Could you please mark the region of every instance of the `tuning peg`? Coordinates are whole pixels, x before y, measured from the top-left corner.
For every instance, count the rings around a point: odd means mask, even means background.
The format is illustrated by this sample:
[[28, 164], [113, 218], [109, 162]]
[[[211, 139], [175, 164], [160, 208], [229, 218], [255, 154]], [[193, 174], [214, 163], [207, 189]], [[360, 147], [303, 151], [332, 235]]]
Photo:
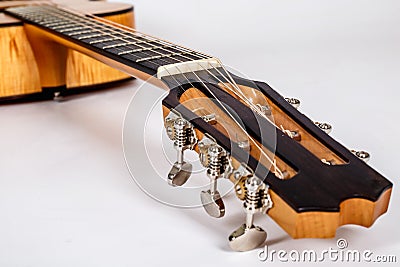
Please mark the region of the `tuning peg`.
[[250, 176], [244, 181], [245, 197], [243, 206], [246, 212], [246, 219], [245, 224], [242, 225], [229, 236], [229, 244], [232, 249], [236, 251], [246, 251], [254, 249], [262, 245], [265, 241], [267, 237], [267, 233], [261, 228], [253, 224], [255, 212], [263, 212], [272, 207], [272, 202], [268, 192], [268, 187], [258, 178], [254, 176]]
[[209, 216], [216, 218], [224, 217], [225, 213], [225, 206], [223, 201], [218, 191], [216, 190], [210, 190], [212, 189], [205, 191], [201, 191], [200, 196], [203, 207]]
[[236, 251], [248, 251], [256, 248], [261, 246], [265, 241], [267, 237], [267, 233], [261, 228], [253, 225], [249, 226], [247, 224], [243, 224], [235, 231], [229, 236], [229, 244], [231, 248]]
[[286, 101], [290, 104], [296, 109], [298, 109], [300, 107], [301, 101], [299, 99], [293, 98], [285, 98]]
[[173, 165], [169, 173], [168, 174], [168, 183], [172, 186], [180, 186], [186, 183], [186, 181], [190, 178], [192, 170], [192, 164], [188, 163], [183, 160], [183, 151], [179, 150], [178, 151], [177, 150], [178, 154], [177, 160]]
[[190, 177], [192, 170], [192, 165], [189, 163], [184, 161], [184, 151], [187, 149], [192, 149], [195, 144], [197, 143], [197, 139], [192, 125], [186, 120], [182, 118], [171, 112], [167, 117], [165, 122], [167, 134], [170, 139], [174, 141], [174, 147], [177, 151], [177, 160], [172, 167], [167, 177], [168, 183], [172, 186], [180, 186], [184, 184]]
[[327, 134], [329, 134], [332, 130], [332, 126], [329, 124], [328, 123], [314, 122], [315, 125]]
[[217, 218], [223, 217], [225, 213], [225, 206], [220, 194], [217, 189], [217, 178], [225, 177], [230, 170], [230, 165], [227, 152], [223, 148], [217, 144], [212, 140], [206, 137], [204, 137], [199, 143], [199, 151], [200, 161], [203, 166], [207, 168], [207, 175], [210, 180], [210, 189], [205, 191], [201, 191], [200, 197], [204, 208], [207, 213], [211, 216]]
[[351, 150], [351, 152], [357, 156], [357, 157], [365, 162], [368, 162], [370, 158], [370, 154], [369, 153], [365, 151], [361, 151]]
[[222, 174], [221, 169], [222, 171], [223, 160], [226, 156], [225, 151], [219, 146], [215, 144], [211, 144], [207, 149], [207, 175], [210, 179], [210, 189], [206, 191], [202, 191], [200, 196], [203, 206], [205, 210], [210, 216], [218, 218], [223, 217], [225, 213], [225, 206], [223, 202], [217, 189], [217, 180]]

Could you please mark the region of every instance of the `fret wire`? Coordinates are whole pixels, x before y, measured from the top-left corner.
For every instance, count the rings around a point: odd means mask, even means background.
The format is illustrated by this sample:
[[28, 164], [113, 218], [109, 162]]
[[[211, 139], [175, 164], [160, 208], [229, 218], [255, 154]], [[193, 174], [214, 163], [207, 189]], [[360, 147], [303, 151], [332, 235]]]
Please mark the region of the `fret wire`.
[[[194, 58], [188, 57], [184, 55], [186, 54], [191, 55], [197, 57], [197, 58], [201, 58], [198, 54], [194, 53], [193, 52], [188, 49], [182, 49], [181, 47], [174, 45], [174, 49], [178, 50], [182, 50], [185, 52], [182, 54], [177, 54], [175, 55], [180, 55], [189, 60], [194, 60]], [[149, 38], [145, 35], [142, 35], [141, 38], [146, 38], [151, 40], [152, 41], [155, 41], [164, 44], [162, 43], [167, 43], [169, 42], [162, 41], [155, 38]], [[173, 47], [171, 46], [166, 46], [162, 48], [161, 49], [165, 51], [172, 52], [170, 49], [164, 49], [166, 48]], [[165, 54], [163, 53], [158, 53], [161, 54]], [[156, 49], [155, 47], [154, 49]], [[189, 50], [189, 52], [187, 51]], [[154, 39], [152, 40], [151, 39]]]
[[[98, 29], [102, 29], [111, 30], [98, 24], [93, 23], [90, 21], [84, 20], [79, 17], [73, 17], [64, 13], [57, 12], [53, 12], [49, 7], [42, 6], [38, 7], [27, 15], [26, 9], [20, 8], [19, 10], [17, 9], [15, 13], [19, 15], [23, 18], [25, 18], [32, 21], [36, 20], [36, 23], [40, 24], [43, 19], [39, 19], [35, 14], [46, 12], [46, 18], [54, 18], [58, 19], [67, 23], [71, 23], [75, 25], [82, 25], [91, 27], [94, 30], [98, 31]], [[150, 62], [146, 65], [150, 64], [150, 66], [156, 66], [155, 70], [160, 66], [168, 64], [172, 62], [164, 60], [160, 60], [160, 62], [165, 62], [165, 64], [159, 64], [156, 62]], [[135, 60], [141, 57], [137, 55], [132, 55], [135, 59]], [[147, 52], [146, 55], [150, 55]], [[35, 8], [34, 6], [30, 8]], [[153, 69], [155, 67], [150, 67]], [[118, 50], [122, 51], [119, 48]], [[53, 28], [48, 28], [51, 29]]]
[[[203, 58], [197, 54], [199, 53], [194, 52], [196, 51], [192, 51], [188, 49], [183, 48], [179, 46], [177, 46], [175, 47], [179, 50], [187, 50], [191, 51], [184, 54], [189, 54], [196, 57], [201, 58]], [[151, 41], [161, 42], [164, 43], [168, 43], [168, 42], [156, 39], [157, 38], [146, 36], [148, 35], [142, 34], [140, 34], [143, 35], [138, 37], [141, 38], [146, 38], [148, 39]], [[117, 32], [115, 31], [117, 30], [110, 28], [104, 27], [104, 25], [103, 24], [99, 24], [99, 22], [91, 21], [91, 23], [101, 27], [108, 30], [111, 29], [111, 31]], [[195, 59], [186, 56], [182, 56], [185, 58], [191, 61]], [[163, 49], [164, 51], [171, 52], [171, 50], [167, 49]], [[127, 32], [125, 30], [122, 34], [126, 36], [126, 35]], [[158, 54], [163, 55], [165, 54], [156, 51]], [[129, 36], [127, 37], [130, 38], [136, 39], [135, 37]], [[172, 58], [175, 60], [179, 62], [181, 62], [182, 61]], [[67, 13], [67, 16], [72, 17], [71, 15]], [[82, 19], [80, 18], [78, 19], [82, 21]], [[132, 32], [131, 34], [134, 36], [135, 36]], [[152, 39], [154, 40], [151, 40], [150, 39], [150, 37]], [[59, 14], [62, 12], [58, 12]], [[84, 21], [87, 22], [87, 20]]]
[[84, 34], [88, 33], [92, 33], [94, 31], [92, 30], [87, 30], [85, 31], [81, 31], [72, 33], [68, 33], [68, 36], [72, 36]]
[[[121, 38], [117, 38], [127, 42], [123, 39], [129, 38], [138, 40], [138, 38], [149, 39], [150, 41], [154, 41], [158, 42], [160, 41], [154, 38], [150, 38], [154, 40], [151, 40], [145, 35], [138, 36], [136, 33], [136, 35], [132, 33], [131, 32], [132, 36], [127, 36], [127, 31], [123, 31], [121, 32], [114, 29], [110, 27], [105, 27], [101, 24], [93, 21], [89, 21], [90, 24], [102, 28], [100, 29], [105, 29], [112, 32], [116, 32], [119, 34], [128, 37]], [[46, 9], [51, 11], [51, 15], [55, 17], [61, 18], [62, 19], [71, 21], [73, 19], [78, 19], [78, 23], [75, 21], [72, 22], [79, 24], [77, 25], [82, 25], [82, 21], [86, 23], [88, 22], [87, 20], [83, 21], [82, 17], [77, 16], [73, 16], [66, 12], [62, 12], [46, 7]], [[152, 57], [147, 53], [142, 53], [146, 55], [149, 55], [150, 60], [155, 59], [159, 59], [162, 61], [167, 63], [168, 64], [172, 64], [162, 58], [165, 54], [157, 51], [153, 51], [156, 53], [160, 55], [161, 56], [156, 57]], [[169, 58], [175, 61], [182, 62], [181, 60], [174, 58]], [[192, 53], [195, 51], [189, 53], [193, 55], [193, 56], [200, 57], [198, 56], [200, 55]], [[194, 60], [193, 58], [185, 57], [186, 58], [190, 60]], [[95, 36], [91, 35], [90, 37], [95, 38], [93, 37], [98, 37], [98, 35]], [[89, 38], [89, 36], [85, 36], [84, 39]], [[180, 49], [180, 47], [176, 45], [176, 48]], [[145, 48], [145, 47], [138, 45], [140, 47]], [[167, 50], [163, 49], [166, 51], [170, 51], [171, 50]], [[163, 43], [168, 43], [166, 42], [160, 42]], [[150, 44], [149, 44], [151, 46], [155, 46]], [[176, 55], [178, 55], [177, 52]], [[142, 42], [145, 43], [147, 42]]]
[[[282, 174], [282, 173], [276, 165], [274, 161], [269, 158], [268, 155], [263, 152], [259, 146], [258, 147], [263, 153], [266, 157], [271, 163], [275, 170], [274, 174], [278, 177], [281, 177], [277, 175], [280, 173]], [[207, 89], [217, 100], [222, 106], [223, 107], [222, 103], [218, 100], [212, 92], [207, 86], [204, 82], [202, 82], [203, 84]], [[224, 108], [225, 110], [232, 118], [238, 125], [240, 125], [226, 108]], [[182, 75], [188, 82], [190, 84], [194, 87], [192, 83], [185, 75], [186, 74], [181, 73]], [[200, 79], [195, 72], [191, 72], [197, 77], [201, 81]], [[177, 83], [178, 84], [177, 80], [172, 76], [173, 78]], [[218, 77], [217, 79], [221, 82], [222, 82]], [[206, 70], [210, 73], [211, 73], [209, 70], [205, 69]], [[227, 80], [228, 82], [232, 84], [228, 79]], [[243, 132], [244, 131], [246, 130], [242, 128]], [[168, 73], [170, 72], [167, 69]], [[227, 78], [223, 75], [225, 78], [225, 79]], [[251, 138], [250, 134], [249, 137]], [[206, 57], [209, 58], [209, 56]], [[180, 48], [179, 45], [178, 47]], [[201, 66], [200, 63], [199, 65]]]
[[[185, 79], [189, 82], [190, 85], [191, 83], [187, 77], [183, 74], [182, 74]], [[195, 54], [197, 58], [198, 57], [200, 58], [204, 56], [199, 57], [201, 56]], [[142, 38], [146, 39], [150, 39], [145, 36]], [[173, 77], [173, 78], [178, 84], [178, 81]], [[181, 60], [174, 59], [174, 60], [179, 61]], [[165, 62], [165, 60], [161, 59], [161, 60]], [[159, 43], [166, 43], [162, 41], [162, 42]], [[192, 60], [194, 59], [189, 59]], [[167, 71], [169, 72], [168, 69]], [[133, 33], [132, 35], [134, 35]], [[156, 41], [158, 41], [157, 39]]]
[[177, 56], [185, 54], [182, 52], [180, 53], [176, 53], [166, 54], [157, 56], [147, 57], [149, 58], [144, 58], [136, 60], [137, 64], [139, 62], [151, 60], [155, 59], [159, 59], [163, 57], [166, 57]]
[[[179, 46], [173, 43], [166, 40], [163, 40], [153, 36], [143, 33], [140, 32], [135, 29], [129, 28], [126, 26], [122, 26], [122, 30], [123, 29], [127, 32], [132, 33], [132, 32], [138, 36], [141, 34], [147, 38], [149, 41], [151, 37], [152, 38], [153, 38], [159, 43], [166, 43], [170, 44], [175, 45], [181, 50], [191, 51], [193, 53], [198, 57], [201, 58], [211, 58], [212, 56], [203, 53], [198, 51], [193, 50], [183, 46]], [[96, 20], [105, 23], [109, 25], [120, 26], [119, 24], [114, 22], [105, 20], [106, 19], [99, 18], [95, 16], [90, 14], [86, 14], [86, 16]]]
[[105, 42], [116, 40], [118, 39], [116, 38], [107, 38], [109, 39], [105, 39], [93, 41], [89, 42], [89, 44], [95, 44]]
[[[186, 76], [182, 73], [183, 77], [189, 82], [190, 85], [191, 83]], [[207, 90], [209, 90], [211, 94], [213, 94], [211, 90], [209, 89]], [[226, 108], [224, 109], [226, 110], [228, 114], [230, 114]], [[275, 168], [276, 170], [277, 168], [274, 164]], [[232, 118], [236, 121], [233, 116]], [[204, 84], [206, 88], [208, 87]], [[270, 158], [266, 155], [268, 159]], [[197, 57], [199, 56], [197, 55], [196, 55]], [[252, 137], [250, 136], [249, 136], [250, 138]], [[194, 74], [197, 76], [195, 73]], [[180, 49], [179, 47], [178, 49]], [[174, 60], [176, 60], [175, 58]], [[215, 98], [215, 95], [214, 96]]]
[[[132, 50], [127, 51], [123, 51], [117, 54], [120, 54], [118, 55], [125, 54], [131, 54], [132, 52], [136, 52], [148, 50], [160, 48], [164, 48], [162, 47], [160, 47], [151, 45], [151, 47], [147, 48], [142, 47], [141, 49], [137, 49], [130, 51]], [[164, 53], [160, 53], [157, 51], [152, 51], [160, 54], [160, 56], [154, 57], [150, 57], [149, 55], [148, 59], [161, 59], [162, 57], [166, 57]], [[172, 55], [183, 55], [183, 53], [176, 53]], [[181, 60], [179, 60], [175, 58], [171, 58], [179, 62]], [[190, 60], [194, 60], [193, 58], [185, 57]], [[140, 43], [144, 42], [142, 43], [148, 44], [148, 42], [139, 41], [141, 42]], [[129, 38], [136, 39], [135, 37], [129, 36]], [[189, 54], [193, 52], [188, 52], [185, 54]], [[141, 62], [146, 60], [142, 60], [141, 61], [137, 61], [137, 62]], [[136, 44], [139, 43], [139, 42], [136, 42]], [[164, 43], [168, 43], [166, 42], [161, 42]], [[171, 50], [167, 50], [165, 51], [169, 51]], [[171, 57], [171, 55], [168, 56]], [[157, 41], [156, 39], [155, 41]], [[176, 45], [175, 46], [176, 48]]]
[[[184, 74], [183, 77], [187, 79], [189, 83], [191, 83]], [[165, 61], [166, 60], [161, 59], [161, 61], [166, 62], [168, 64], [170, 63]], [[173, 59], [176, 61], [181, 61], [179, 60]], [[151, 64], [156, 64], [157, 66], [157, 63], [153, 63]], [[175, 79], [174, 77], [173, 79], [178, 83]], [[115, 49], [120, 50], [118, 48]], [[126, 35], [125, 33], [124, 35]], [[133, 39], [135, 39], [134, 37]]]
[[54, 30], [56, 30], [66, 28], [70, 26], [71, 25], [66, 23], [59, 26], [53, 27], [51, 28]]
[[113, 45], [110, 45], [102, 47], [102, 49], [116, 48], [116, 47], [128, 45], [134, 45], [142, 43], [145, 43], [145, 41], [141, 41], [137, 42], [133, 42], [121, 43]]
[[146, 48], [142, 48], [136, 49], [125, 51], [118, 53], [118, 55], [122, 55], [130, 53], [133, 53], [145, 51], [155, 49], [159, 49], [164, 47], [162, 46], [156, 46], [154, 47], [153, 46]]
[[[134, 43], [130, 42], [127, 43], [131, 44], [135, 44], [143, 49], [147, 48], [139, 45], [139, 43], [148, 44], [148, 42], [142, 40]], [[119, 34], [122, 34], [121, 33], [117, 31], [116, 31], [111, 28], [103, 27], [103, 26], [96, 23], [90, 23], [93, 25], [99, 26], [102, 28], [116, 32]], [[130, 39], [139, 40], [134, 36], [127, 36], [127, 38], [132, 38]], [[160, 60], [167, 64], [171, 64], [172, 63], [165, 60]], [[147, 53], [142, 53], [149, 56], [151, 56], [151, 55]], [[118, 38], [120, 39], [126, 42], [123, 38]], [[157, 54], [164, 55], [163, 53], [159, 53]], [[133, 55], [134, 56], [140, 59], [140, 57]], [[174, 59], [172, 60], [178, 61], [180, 61], [176, 59]], [[84, 22], [88, 23], [87, 22], [86, 19]], [[124, 33], [122, 33], [123, 35], [127, 35]], [[81, 21], [82, 21], [82, 19], [78, 19]], [[94, 37], [93, 35], [89, 37]], [[58, 17], [60, 16], [54, 15]], [[70, 17], [72, 16], [67, 16]], [[88, 37], [87, 35], [86, 37]], [[123, 49], [122, 51], [124, 51]], [[132, 55], [131, 53], [130, 55]], [[165, 65], [164, 63], [163, 65]], [[161, 66], [160, 64], [159, 66]]]
[[[274, 172], [277, 177], [279, 177], [278, 175], [279, 173], [282, 174], [278, 167], [277, 167], [275, 162], [271, 159], [269, 157], [267, 154], [263, 153], [266, 157], [272, 164], [274, 166], [275, 172]], [[188, 53], [197, 57], [199, 57], [199, 53], [188, 52]], [[203, 84], [214, 97], [216, 97], [215, 96], [211, 90], [202, 82]], [[182, 73], [183, 77], [191, 84], [191, 83], [187, 77]], [[240, 125], [232, 115], [230, 115], [234, 121], [236, 121], [239, 126], [241, 126]], [[228, 114], [232, 114], [225, 108], [224, 108]], [[182, 49], [178, 46], [176, 46], [177, 49]], [[262, 152], [264, 151], [260, 148], [262, 147], [258, 147], [261, 151]], [[197, 77], [196, 73], [193, 72], [193, 74]], [[173, 58], [174, 60], [179, 61], [181, 60], [178, 60]], [[244, 131], [246, 130], [242, 128], [243, 132]], [[209, 58], [209, 56], [206, 56], [206, 58]], [[200, 58], [205, 56], [203, 55]], [[222, 104], [221, 102], [222, 107], [224, 107]], [[251, 138], [250, 134], [249, 137]], [[194, 59], [189, 59], [192, 60]], [[176, 79], [175, 81], [177, 82]]]
[[66, 22], [62, 22], [53, 20], [48, 20], [50, 21], [44, 22], [44, 24], [46, 27], [50, 27], [57, 26], [61, 24], [66, 24]]
[[63, 33], [77, 30], [81, 30], [84, 28], [82, 27], [77, 27], [73, 28], [68, 28], [60, 30], [58, 31], [61, 33]]
[[93, 38], [104, 36], [104, 34], [102, 33], [98, 34], [96, 34], [88, 35], [77, 38], [77, 40], [83, 40]]

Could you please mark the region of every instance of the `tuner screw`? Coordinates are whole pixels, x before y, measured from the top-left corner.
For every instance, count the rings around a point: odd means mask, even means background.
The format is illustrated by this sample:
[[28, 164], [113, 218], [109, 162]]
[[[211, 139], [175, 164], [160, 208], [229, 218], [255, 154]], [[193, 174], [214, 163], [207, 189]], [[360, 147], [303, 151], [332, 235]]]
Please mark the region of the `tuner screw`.
[[301, 101], [299, 99], [293, 98], [285, 98], [286, 101], [290, 104], [296, 109], [298, 109], [300, 107]]
[[315, 125], [327, 134], [329, 134], [332, 130], [332, 126], [329, 124], [328, 123], [314, 122]]
[[357, 157], [365, 162], [368, 162], [370, 158], [370, 154], [369, 153], [365, 151], [361, 151], [351, 150], [351, 152], [357, 156]]
[[256, 248], [262, 245], [265, 241], [267, 237], [267, 233], [261, 228], [253, 224], [255, 212], [264, 212], [272, 207], [272, 202], [268, 192], [268, 187], [258, 178], [254, 176], [249, 176], [244, 183], [245, 193], [245, 199], [243, 205], [246, 212], [246, 219], [245, 224], [242, 225], [229, 236], [229, 244], [232, 249], [236, 251], [248, 251]]

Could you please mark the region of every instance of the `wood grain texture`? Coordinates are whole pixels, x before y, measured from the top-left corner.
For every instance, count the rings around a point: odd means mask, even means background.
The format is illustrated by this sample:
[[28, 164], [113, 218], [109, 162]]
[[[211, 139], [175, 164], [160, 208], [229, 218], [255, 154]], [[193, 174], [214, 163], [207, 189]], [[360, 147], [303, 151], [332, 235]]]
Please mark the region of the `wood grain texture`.
[[[2, 80], [0, 83], [0, 98], [7, 97], [14, 97], [32, 94], [41, 92], [43, 88], [50, 88], [67, 86], [69, 88], [90, 87], [100, 85], [106, 83], [124, 80], [132, 76], [121, 71], [72, 49], [68, 49], [64, 44], [57, 42], [43, 31], [39, 30], [31, 25], [23, 25], [19, 20], [0, 12], [0, 51], [1, 55], [0, 60], [0, 70], [2, 74]], [[134, 14], [130, 5], [116, 3], [98, 2], [89, 2], [80, 0], [75, 2], [83, 12], [89, 11], [98, 14], [102, 14], [111, 13], [112, 15], [103, 18], [130, 27], [134, 27]], [[4, 2], [2, 6], [9, 6], [14, 2]], [[26, 4], [24, 1], [17, 4]]]
[[[67, 81], [66, 79], [67, 88], [71, 88], [93, 86], [105, 83], [126, 79], [132, 77], [125, 73], [109, 66], [99, 61], [74, 50], [68, 48], [68, 53], [66, 73]], [[105, 19], [127, 26], [134, 28], [134, 14], [132, 10], [131, 12], [104, 17]]]
[[271, 190], [271, 199], [275, 205], [266, 213], [277, 223], [293, 238], [331, 238], [335, 236], [337, 228], [343, 225], [352, 224], [369, 227], [375, 222], [380, 215], [384, 214], [387, 210], [390, 199], [392, 189], [387, 189], [376, 202], [371, 201], [359, 198], [354, 198], [343, 201], [340, 206], [340, 212], [305, 212], [297, 213], [279, 197], [276, 193]]
[[35, 56], [36, 62], [39, 69], [40, 78], [40, 82], [42, 87], [58, 87], [66, 85], [66, 64], [68, 52], [66, 47], [60, 44], [55, 42], [51, 39], [47, 37], [45, 33], [41, 31], [37, 31], [35, 27], [28, 24], [25, 24], [24, 28]]
[[[346, 199], [340, 202], [338, 211], [296, 211], [287, 203], [271, 188], [270, 193], [273, 203], [273, 207], [267, 211], [267, 214], [293, 238], [330, 238], [334, 237], [338, 228], [343, 225], [352, 224], [369, 227], [376, 221], [379, 216], [386, 212], [389, 204], [391, 193], [391, 187], [381, 193], [379, 197], [375, 202], [364, 198], [354, 197]], [[194, 87], [186, 90], [180, 97], [180, 103], [200, 116], [212, 113], [216, 113], [218, 123], [214, 127], [220, 130], [232, 138], [232, 132], [236, 132], [240, 133], [240, 129], [234, 126], [235, 123], [226, 115], [209, 99], [200, 91]], [[311, 149], [321, 156], [330, 156], [332, 152], [326, 148], [319, 148], [323, 145], [319, 143]], [[257, 148], [253, 144], [251, 147], [251, 155], [263, 162], [262, 156], [256, 152]], [[170, 111], [166, 106], [163, 106], [163, 114], [165, 118]], [[240, 162], [233, 158], [232, 164], [234, 168], [238, 167]], [[196, 133], [199, 139], [205, 134], [196, 128]], [[286, 117], [285, 114], [280, 114], [280, 120]], [[233, 184], [238, 182], [231, 177]], [[282, 112], [278, 109], [273, 109], [277, 112]], [[239, 136], [233, 135], [233, 140]], [[194, 151], [198, 152], [196, 146]], [[279, 157], [276, 162], [280, 162]], [[296, 175], [292, 179], [296, 179]], [[319, 180], [319, 177], [314, 178]]]
[[42, 29], [35, 26], [29, 25], [25, 25], [25, 30], [39, 36], [47, 41], [52, 41], [52, 42], [82, 53], [83, 54], [95, 59], [105, 64], [137, 78], [143, 80], [147, 80], [152, 83], [161, 88], [167, 89], [162, 81], [153, 77], [148, 74], [122, 63], [104, 56], [100, 54], [82, 46], [78, 45], [73, 42]]
[[[239, 142], [248, 141], [250, 145], [250, 152], [253, 157], [259, 161], [262, 165], [270, 167], [272, 162], [269, 159], [276, 161], [277, 167], [285, 172], [288, 178], [293, 177], [296, 173], [296, 171], [273, 153], [273, 152], [269, 150], [247, 134], [240, 128], [235, 120], [230, 116], [229, 116], [223, 111], [211, 100], [203, 93], [199, 90], [195, 88], [189, 88], [180, 96], [180, 101], [185, 107], [194, 112], [197, 116], [202, 116], [210, 114], [216, 114], [217, 122], [213, 127], [227, 136], [234, 142]], [[240, 163], [233, 167], [239, 167]], [[199, 132], [198, 135], [203, 136]]]
[[41, 91], [41, 87], [40, 83], [38, 70], [33, 53], [24, 30], [24, 26], [11, 26], [9, 27], [0, 27], [0, 49], [1, 53], [0, 60], [0, 71], [1, 75], [0, 90], [0, 97], [4, 97], [15, 96], [39, 92]]
[[[331, 150], [325, 146], [305, 129], [301, 126], [294, 120], [286, 114], [276, 105], [261, 92], [255, 89], [248, 86], [238, 85], [244, 95], [249, 99], [255, 104], [260, 103], [267, 103], [272, 112], [272, 116], [275, 124], [278, 127], [282, 127], [286, 130], [295, 131], [299, 133], [301, 137], [299, 143], [316, 156], [320, 159], [337, 164], [346, 164], [345, 160]], [[229, 93], [236, 98], [238, 98], [236, 94]], [[241, 102], [246, 105], [248, 104]]]

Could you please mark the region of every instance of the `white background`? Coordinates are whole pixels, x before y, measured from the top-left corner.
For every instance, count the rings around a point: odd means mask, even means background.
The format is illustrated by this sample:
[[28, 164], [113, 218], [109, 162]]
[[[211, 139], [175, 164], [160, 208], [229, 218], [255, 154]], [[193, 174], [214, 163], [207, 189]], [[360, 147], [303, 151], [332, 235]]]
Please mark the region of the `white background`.
[[[146, 196], [133, 181], [125, 164], [122, 148], [122, 127], [124, 115], [130, 99], [142, 82], [135, 81], [114, 90], [76, 97], [63, 103], [45, 102], [0, 107], [0, 266], [189, 266], [238, 266], [273, 265], [257, 260], [257, 250], [245, 253], [231, 252], [227, 245], [227, 235], [244, 221], [240, 203], [230, 198], [227, 202], [227, 216], [220, 220], [208, 218], [202, 209], [178, 209], [166, 206]], [[369, 229], [353, 226], [342, 227], [337, 232], [337, 238], [345, 238], [349, 244], [349, 249], [372, 250], [375, 254], [394, 255], [400, 260], [400, 246], [398, 225], [400, 201], [396, 186], [399, 180], [398, 162], [400, 149], [398, 116], [400, 57], [400, 2], [395, 0], [365, 1], [208, 1], [185, 1], [181, 0], [155, 1], [135, 0], [136, 25], [140, 30], [219, 57], [226, 64], [238, 69], [255, 79], [265, 81], [285, 96], [296, 96], [302, 100], [301, 110], [313, 119], [330, 122], [334, 128], [332, 135], [349, 148], [364, 149], [372, 154], [370, 164], [395, 184], [389, 211]], [[336, 239], [311, 239], [293, 240], [267, 217], [258, 217], [256, 222], [269, 232], [269, 249], [301, 250], [310, 249], [321, 250], [336, 246]]]

